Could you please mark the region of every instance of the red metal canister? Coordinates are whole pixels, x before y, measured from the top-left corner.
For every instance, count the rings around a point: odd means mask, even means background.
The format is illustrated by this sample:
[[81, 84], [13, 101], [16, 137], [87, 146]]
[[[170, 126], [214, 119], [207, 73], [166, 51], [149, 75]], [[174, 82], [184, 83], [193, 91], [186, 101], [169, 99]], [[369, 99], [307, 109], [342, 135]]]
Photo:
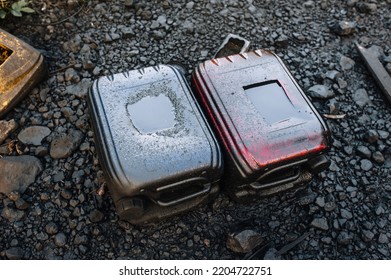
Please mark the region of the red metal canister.
[[329, 163], [327, 159], [323, 154], [329, 149], [330, 133], [326, 124], [298, 85], [281, 60], [274, 53], [264, 50], [255, 51], [213, 59], [201, 63], [192, 75], [192, 81], [195, 93], [211, 122], [214, 129], [225, 149], [225, 169], [222, 184], [235, 199], [244, 200], [272, 194], [305, 184], [311, 180], [313, 175], [328, 167]]

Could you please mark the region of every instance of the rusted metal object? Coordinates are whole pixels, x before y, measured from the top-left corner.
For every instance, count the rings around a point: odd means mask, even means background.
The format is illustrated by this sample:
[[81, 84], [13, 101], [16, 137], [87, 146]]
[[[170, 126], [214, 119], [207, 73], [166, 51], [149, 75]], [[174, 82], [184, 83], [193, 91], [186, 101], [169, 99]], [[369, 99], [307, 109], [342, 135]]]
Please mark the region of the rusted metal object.
[[356, 47], [358, 51], [372, 75], [375, 79], [377, 83], [387, 98], [390, 103], [391, 101], [391, 78], [390, 76], [379, 60], [376, 54], [356, 43]]
[[219, 58], [228, 56], [238, 54], [244, 53], [248, 51], [251, 42], [237, 35], [232, 34], [228, 34], [221, 45], [216, 53], [213, 58]]
[[16, 37], [1, 29], [0, 30], [0, 118], [2, 117], [20, 101], [24, 96], [30, 92], [32, 88], [38, 84], [47, 74], [47, 69], [42, 54], [26, 43]]

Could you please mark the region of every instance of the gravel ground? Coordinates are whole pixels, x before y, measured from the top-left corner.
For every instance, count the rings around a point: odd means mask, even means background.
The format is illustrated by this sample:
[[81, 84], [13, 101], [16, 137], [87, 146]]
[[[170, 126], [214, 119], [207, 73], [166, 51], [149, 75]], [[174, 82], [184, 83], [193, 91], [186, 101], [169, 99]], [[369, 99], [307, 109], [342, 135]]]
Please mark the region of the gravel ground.
[[[0, 160], [0, 185], [3, 191], [7, 188], [3, 180], [11, 173], [17, 182], [16, 192], [0, 196], [0, 259], [241, 259], [249, 256], [227, 247], [228, 235], [242, 231], [244, 242], [264, 240], [269, 245], [255, 258], [280, 259], [390, 259], [391, 219], [391, 121], [390, 106], [365, 67], [354, 46], [354, 41], [378, 51], [385, 66], [391, 71], [391, 1], [324, 0], [318, 1], [251, 1], [214, 0], [204, 1], [118, 1], [37, 0], [33, 2], [37, 13], [20, 19], [10, 18], [0, 22], [1, 27], [31, 44], [45, 55], [50, 71], [49, 77], [0, 122], [0, 154], [6, 156], [8, 145], [13, 144], [13, 155]], [[91, 81], [101, 76], [162, 63], [178, 62], [191, 71], [200, 62], [211, 57], [229, 32], [250, 39], [253, 48], [273, 49], [283, 60], [322, 114], [339, 115], [344, 118], [327, 120], [333, 135], [333, 144], [329, 154], [332, 162], [330, 169], [322, 173], [306, 188], [282, 194], [249, 205], [237, 204], [222, 194], [211, 204], [150, 226], [135, 226], [118, 220], [109, 194], [100, 192], [104, 183], [89, 122], [86, 94]]]

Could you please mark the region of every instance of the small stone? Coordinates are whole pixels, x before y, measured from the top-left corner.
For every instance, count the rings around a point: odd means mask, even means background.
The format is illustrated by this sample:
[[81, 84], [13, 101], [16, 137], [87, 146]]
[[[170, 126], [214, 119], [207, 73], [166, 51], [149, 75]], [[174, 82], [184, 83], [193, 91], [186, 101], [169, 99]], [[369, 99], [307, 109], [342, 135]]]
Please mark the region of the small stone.
[[366, 90], [364, 89], [359, 89], [352, 95], [353, 99], [358, 106], [363, 107], [368, 104], [372, 104], [372, 102], [370, 100]]
[[29, 203], [28, 203], [22, 198], [20, 198], [16, 200], [15, 203], [15, 207], [20, 210], [25, 210], [29, 207]]
[[47, 153], [49, 152], [47, 147], [41, 146], [40, 146], [36, 148], [35, 152], [35, 156], [39, 157], [43, 157], [49, 154]]
[[127, 39], [128, 38], [132, 38], [135, 34], [132, 28], [128, 27], [125, 27], [121, 29], [122, 34], [123, 38]]
[[360, 2], [356, 4], [356, 6], [357, 10], [362, 13], [372, 13], [376, 12], [377, 8], [377, 5], [373, 3], [368, 3]]
[[349, 70], [353, 68], [355, 64], [355, 62], [350, 58], [342, 55], [340, 61], [340, 65], [343, 71]]
[[373, 165], [371, 161], [367, 159], [364, 159], [360, 161], [361, 167], [362, 170], [367, 171], [371, 170], [373, 167]]
[[317, 197], [315, 202], [318, 206], [323, 208], [325, 205], [325, 201], [324, 197]]
[[376, 130], [368, 130], [364, 135], [364, 140], [369, 143], [372, 144], [378, 141], [379, 137], [379, 135]]
[[14, 209], [9, 207], [5, 207], [2, 212], [1, 215], [1, 216], [10, 222], [15, 222], [20, 220], [24, 217], [25, 213], [23, 211], [17, 210]]
[[78, 148], [82, 141], [84, 137], [83, 133], [81, 131], [77, 130], [72, 130], [67, 134], [62, 134], [54, 138], [52, 142], [51, 143], [50, 152], [50, 156], [55, 159], [67, 158], [68, 157]]
[[333, 70], [329, 70], [331, 71], [327, 71], [325, 75], [326, 77], [327, 78], [331, 80], [335, 80], [341, 77], [342, 75], [339, 71]]
[[344, 79], [340, 78], [337, 78], [337, 82], [340, 89], [344, 89], [346, 88], [348, 84], [347, 83]]
[[312, 226], [319, 229], [327, 231], [329, 228], [326, 218], [316, 218], [311, 222], [311, 226]]
[[341, 209], [341, 217], [345, 219], [352, 219], [353, 216], [351, 212], [345, 209]]
[[195, 3], [191, 1], [192, 2], [188, 2], [186, 5], [186, 8], [190, 10], [192, 10], [195, 4]]
[[91, 222], [96, 223], [97, 223], [103, 220], [104, 216], [104, 215], [101, 211], [94, 209], [94, 211], [93, 209], [89, 215], [89, 219], [90, 217]]
[[308, 94], [312, 97], [316, 98], [325, 99], [333, 97], [335, 95], [333, 91], [328, 89], [328, 87], [324, 85], [315, 85], [308, 89]]
[[39, 240], [44, 241], [48, 240], [49, 237], [48, 234], [47, 234], [43, 232], [38, 232], [40, 233], [36, 234], [36, 238]]
[[21, 260], [23, 258], [24, 254], [24, 252], [22, 248], [18, 247], [13, 247], [9, 249], [8, 248], [5, 252], [6, 256], [9, 260]]
[[381, 152], [377, 151], [373, 153], [372, 158], [375, 162], [379, 164], [383, 164], [385, 162], [385, 158]]
[[369, 230], [363, 230], [362, 233], [362, 237], [365, 242], [371, 242], [373, 240], [374, 236], [374, 234]]
[[386, 244], [390, 241], [389, 240], [386, 234], [380, 233], [378, 238], [378, 242], [381, 244]]
[[18, 135], [18, 139], [23, 143], [28, 145], [29, 144], [35, 145], [37, 146], [41, 145], [42, 140], [48, 136], [50, 135], [51, 131], [48, 127], [40, 126], [31, 126], [22, 130]]
[[278, 250], [275, 248], [273, 247], [271, 248], [266, 252], [264, 257], [262, 258], [265, 260], [281, 260], [281, 256], [278, 254]]
[[342, 21], [338, 21], [340, 22], [336, 22], [331, 28], [336, 34], [343, 36], [345, 36], [353, 34], [355, 31], [356, 23], [354, 22]]
[[351, 155], [353, 152], [353, 147], [351, 146], [344, 146], [344, 148], [343, 148], [345, 153], [348, 155]]
[[57, 224], [56, 224], [53, 222], [49, 222], [45, 227], [46, 234], [47, 232], [49, 235], [53, 235], [57, 233], [58, 232], [58, 228]]
[[128, 7], [132, 7], [134, 4], [134, 0], [124, 0], [124, 6]]
[[69, 94], [74, 95], [79, 98], [85, 98], [92, 83], [91, 80], [92, 79], [84, 78], [79, 83], [67, 86], [66, 88], [66, 92]]
[[357, 148], [357, 154], [361, 157], [368, 159], [370, 159], [372, 155], [372, 152], [369, 150], [370, 149], [364, 146], [360, 146], [358, 147]]
[[21, 194], [23, 194], [29, 185], [30, 185], [34, 182], [37, 175], [43, 170], [41, 162], [36, 157], [25, 155], [21, 155], [23, 156], [7, 157], [0, 158], [0, 193], [8, 194], [13, 191], [17, 191]]
[[390, 134], [389, 132], [382, 130], [378, 130], [379, 138], [384, 140], [388, 138]]
[[303, 3], [303, 6], [306, 8], [313, 8], [315, 6], [315, 2], [310, 0], [311, 1], [307, 1]]
[[189, 34], [193, 34], [194, 32], [194, 25], [191, 21], [187, 20], [182, 24], [182, 31], [183, 29], [185, 33]]
[[141, 14], [142, 19], [146, 20], [150, 20], [152, 17], [152, 12], [149, 10], [144, 10]]
[[277, 47], [281, 47], [284, 48], [288, 47], [289, 43], [289, 40], [287, 36], [282, 34], [283, 35], [281, 35], [275, 40], [275, 44]]
[[64, 233], [60, 232], [55, 235], [54, 242], [57, 247], [61, 247], [65, 246], [65, 245], [67, 241], [66, 235]]
[[77, 72], [74, 68], [70, 68], [66, 69], [66, 70], [64, 74], [65, 80], [65, 81], [69, 81], [74, 82], [76, 83], [80, 81], [80, 77]]
[[83, 244], [87, 244], [88, 242], [88, 237], [85, 235], [78, 234], [78, 236], [77, 234], [74, 240], [74, 243], [77, 245]]
[[9, 136], [17, 127], [17, 125], [14, 119], [10, 120], [11, 121], [0, 120], [0, 146]]
[[247, 229], [236, 233], [232, 233], [228, 235], [227, 243], [226, 244], [228, 249], [229, 249], [234, 252], [241, 253], [246, 253], [250, 252], [263, 241], [263, 239], [261, 235], [253, 230], [249, 229]]
[[377, 216], [378, 214], [378, 216], [384, 214], [386, 212], [384, 208], [380, 205], [376, 208], [375, 212]]
[[352, 235], [345, 231], [341, 231], [343, 232], [340, 232], [337, 238], [337, 243], [341, 245], [343, 245], [345, 246], [350, 244], [353, 238]]

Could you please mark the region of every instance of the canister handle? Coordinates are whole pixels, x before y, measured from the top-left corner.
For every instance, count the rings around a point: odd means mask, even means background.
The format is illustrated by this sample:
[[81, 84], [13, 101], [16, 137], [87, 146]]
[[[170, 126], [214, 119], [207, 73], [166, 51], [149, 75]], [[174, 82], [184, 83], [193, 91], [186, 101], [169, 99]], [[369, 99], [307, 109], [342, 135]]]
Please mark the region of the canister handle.
[[203, 185], [203, 189], [197, 192], [187, 196], [169, 202], [165, 202], [158, 200], [156, 201], [158, 205], [163, 207], [172, 206], [194, 198], [198, 196], [200, 196], [209, 193], [211, 189], [211, 184], [209, 183]]

